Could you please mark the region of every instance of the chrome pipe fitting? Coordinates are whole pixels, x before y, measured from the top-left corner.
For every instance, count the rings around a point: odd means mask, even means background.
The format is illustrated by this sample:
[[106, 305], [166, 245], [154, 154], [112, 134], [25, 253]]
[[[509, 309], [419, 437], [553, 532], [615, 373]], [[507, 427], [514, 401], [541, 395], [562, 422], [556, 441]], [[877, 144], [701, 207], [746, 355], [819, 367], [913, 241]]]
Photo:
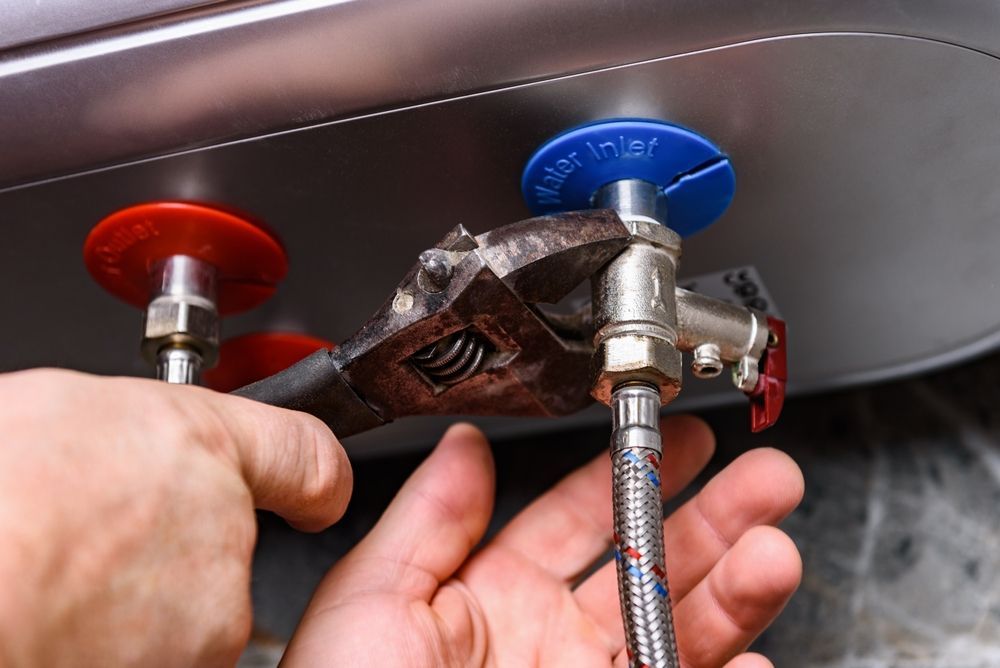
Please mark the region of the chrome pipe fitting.
[[667, 201], [662, 189], [650, 182], [637, 179], [624, 179], [607, 184], [598, 189], [593, 198], [596, 208], [614, 209], [625, 223], [634, 222], [643, 222], [665, 226], [667, 222]]
[[141, 348], [144, 358], [156, 367], [156, 377], [170, 383], [199, 384], [201, 369], [211, 367], [217, 360], [219, 341], [219, 316], [217, 308], [217, 272], [212, 265], [189, 256], [175, 255], [155, 263], [151, 273], [150, 299], [145, 313]]
[[200, 383], [203, 361], [202, 356], [195, 350], [182, 346], [172, 347], [168, 346], [160, 350], [156, 359], [156, 378], [169, 383], [195, 385]]
[[611, 446], [612, 452], [632, 448], [641, 448], [651, 450], [659, 457], [662, 453], [662, 442], [659, 429], [660, 398], [655, 387], [644, 384], [632, 384], [616, 387], [612, 393], [612, 427]]
[[682, 360], [677, 345], [676, 273], [680, 255], [680, 237], [664, 225], [665, 205], [660, 203], [664, 196], [655, 185], [640, 180], [625, 180], [603, 186], [595, 195], [595, 206], [615, 209], [633, 235], [630, 245], [593, 277], [592, 284], [592, 301], [595, 333], [594, 340], [595, 351], [592, 390], [594, 398], [609, 406], [613, 389], [626, 383], [645, 383], [657, 388], [662, 403], [667, 403], [677, 396], [681, 386]]

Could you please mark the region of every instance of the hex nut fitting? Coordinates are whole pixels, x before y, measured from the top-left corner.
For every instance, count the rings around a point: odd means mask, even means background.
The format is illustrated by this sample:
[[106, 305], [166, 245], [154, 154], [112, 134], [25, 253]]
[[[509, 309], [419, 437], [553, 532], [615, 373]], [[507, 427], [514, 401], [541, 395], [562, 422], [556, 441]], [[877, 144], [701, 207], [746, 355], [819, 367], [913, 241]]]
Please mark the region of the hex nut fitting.
[[681, 238], [679, 234], [664, 225], [638, 220], [629, 220], [624, 222], [635, 238], [644, 240], [654, 246], [662, 249], [670, 254], [675, 263], [679, 258], [681, 249]]
[[633, 382], [648, 383], [657, 387], [660, 393], [661, 403], [666, 404], [673, 400], [680, 393], [682, 378], [682, 357], [680, 352], [666, 340], [656, 337], [634, 334], [621, 334], [606, 338], [598, 344], [593, 360], [594, 366], [594, 377], [592, 395], [596, 400], [610, 406], [612, 390], [620, 385]]
[[219, 340], [219, 316], [217, 310], [210, 301], [194, 297], [161, 296], [150, 302], [145, 314], [141, 347], [142, 354], [151, 364], [155, 364], [159, 353], [162, 349], [169, 346], [188, 347], [197, 350], [202, 357], [206, 367], [212, 366], [217, 359]]

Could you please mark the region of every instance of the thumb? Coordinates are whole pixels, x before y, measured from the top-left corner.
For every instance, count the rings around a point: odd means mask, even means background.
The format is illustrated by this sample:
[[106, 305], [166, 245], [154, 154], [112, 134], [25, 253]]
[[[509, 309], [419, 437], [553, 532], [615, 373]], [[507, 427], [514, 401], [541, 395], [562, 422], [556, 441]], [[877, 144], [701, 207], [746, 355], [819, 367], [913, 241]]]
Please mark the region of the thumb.
[[318, 531], [326, 528], [342, 517], [352, 492], [353, 476], [349, 460], [340, 442], [323, 422], [308, 414], [274, 407], [231, 395], [211, 393], [210, 406], [229, 434], [232, 451], [242, 476], [250, 489], [257, 508], [275, 512], [296, 528], [305, 531]]

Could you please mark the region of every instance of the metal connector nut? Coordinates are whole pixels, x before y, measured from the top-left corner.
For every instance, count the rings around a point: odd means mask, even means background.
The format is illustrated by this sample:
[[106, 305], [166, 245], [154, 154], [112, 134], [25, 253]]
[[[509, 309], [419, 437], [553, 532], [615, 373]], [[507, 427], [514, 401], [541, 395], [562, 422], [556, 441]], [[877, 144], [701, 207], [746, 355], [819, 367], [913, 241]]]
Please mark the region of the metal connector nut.
[[148, 305], [144, 322], [144, 328], [141, 348], [143, 356], [152, 364], [156, 363], [159, 352], [166, 347], [190, 347], [198, 351], [203, 358], [206, 367], [212, 366], [216, 360], [219, 341], [219, 317], [214, 305], [207, 301], [198, 298], [170, 296], [163, 296], [155, 299]]
[[592, 395], [599, 402], [610, 405], [613, 388], [625, 383], [638, 382], [648, 383], [659, 389], [661, 402], [665, 404], [673, 400], [680, 392], [682, 377], [682, 354], [666, 340], [643, 335], [623, 334], [607, 338], [599, 343], [594, 356], [594, 380]]

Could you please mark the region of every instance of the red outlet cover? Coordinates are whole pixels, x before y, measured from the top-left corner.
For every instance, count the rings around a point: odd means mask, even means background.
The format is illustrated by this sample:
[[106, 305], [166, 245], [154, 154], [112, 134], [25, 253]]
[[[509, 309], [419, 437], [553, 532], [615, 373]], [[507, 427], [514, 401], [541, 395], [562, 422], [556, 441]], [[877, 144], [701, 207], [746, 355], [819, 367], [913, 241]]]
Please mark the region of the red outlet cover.
[[187, 255], [214, 265], [218, 271], [219, 313], [225, 315], [245, 311], [268, 299], [288, 271], [287, 256], [280, 242], [269, 232], [239, 216], [213, 207], [185, 202], [153, 202], [128, 207], [106, 217], [93, 228], [86, 239], [83, 251], [85, 264], [96, 281], [111, 294], [143, 310], [149, 300], [150, 270], [154, 263], [172, 255]]

